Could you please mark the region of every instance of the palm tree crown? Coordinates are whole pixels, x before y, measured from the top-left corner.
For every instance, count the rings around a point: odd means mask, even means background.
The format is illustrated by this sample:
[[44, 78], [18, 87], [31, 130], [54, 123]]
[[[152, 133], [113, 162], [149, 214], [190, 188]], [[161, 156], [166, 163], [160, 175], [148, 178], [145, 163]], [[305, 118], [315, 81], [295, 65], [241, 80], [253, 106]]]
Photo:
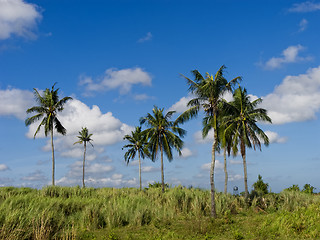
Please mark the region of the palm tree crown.
[[63, 111], [64, 107], [64, 104], [69, 100], [73, 98], [69, 97], [65, 97], [59, 101], [58, 90], [60, 89], [54, 89], [55, 83], [49, 91], [48, 87], [43, 93], [43, 95], [40, 94], [37, 89], [34, 88], [34, 92], [35, 98], [39, 106], [35, 106], [30, 108], [25, 112], [30, 113], [36, 113], [34, 116], [30, 117], [25, 120], [25, 125], [28, 126], [42, 119], [34, 135], [34, 139], [42, 126], [43, 126], [45, 135], [46, 137], [50, 131], [51, 136], [52, 158], [52, 185], [54, 185], [54, 170], [55, 166], [54, 154], [53, 135], [53, 131], [55, 128], [57, 132], [63, 134], [61, 135], [66, 135], [66, 130], [61, 123], [57, 117], [57, 113]]
[[225, 130], [227, 134], [231, 134], [232, 138], [232, 146], [234, 154], [238, 152], [238, 145], [240, 148], [240, 152], [242, 156], [243, 160], [244, 170], [245, 192], [246, 196], [248, 196], [247, 176], [246, 159], [246, 148], [259, 148], [261, 152], [261, 142], [268, 147], [269, 141], [268, 136], [258, 127], [257, 122], [262, 121], [271, 123], [272, 122], [265, 109], [261, 108], [257, 108], [257, 105], [261, 103], [263, 99], [259, 98], [251, 102], [250, 97], [247, 93], [247, 89], [239, 87], [239, 88], [235, 90], [233, 96], [234, 100], [230, 103], [228, 107], [229, 111], [229, 115], [225, 116]]
[[[185, 129], [180, 128], [176, 122], [170, 121], [170, 119], [175, 112], [176, 111], [170, 111], [165, 114], [163, 113], [164, 109], [160, 109], [156, 106], [154, 106], [153, 111], [153, 115], [149, 113], [144, 117], [140, 119], [140, 124], [145, 124], [149, 128], [143, 131], [143, 134], [146, 134], [149, 142], [148, 146], [151, 154], [151, 160], [155, 161], [160, 150], [161, 158], [161, 167], [162, 189], [164, 193], [164, 183], [163, 160], [163, 154], [164, 152], [170, 162], [173, 158], [172, 152], [172, 148], [176, 149], [181, 156], [181, 150], [183, 146], [183, 141], [179, 138], [184, 136], [186, 133]], [[174, 134], [177, 133], [178, 135]]]
[[80, 132], [79, 130], [79, 135], [77, 136], [79, 140], [73, 144], [82, 144], [82, 143], [86, 144], [87, 142], [91, 144], [92, 148], [93, 146], [94, 145], [90, 142], [94, 140], [91, 139], [91, 136], [94, 134], [89, 134], [89, 130], [85, 127], [84, 126]]
[[148, 158], [150, 155], [147, 145], [148, 145], [146, 135], [143, 135], [141, 131], [141, 127], [136, 127], [134, 132], [132, 130], [131, 135], [126, 135], [124, 136], [124, 140], [126, 140], [130, 142], [130, 143], [126, 145], [121, 149], [128, 148], [128, 150], [125, 154], [124, 157], [127, 164], [129, 164], [129, 161], [135, 158], [135, 157], [138, 152], [139, 168], [139, 174], [140, 190], [142, 189], [141, 174], [141, 158], [144, 159], [146, 155]]
[[84, 144], [84, 148], [83, 163], [83, 172], [82, 183], [84, 188], [85, 186], [84, 178], [85, 174], [85, 163], [86, 149], [87, 143], [90, 143], [93, 148], [93, 144], [90, 142], [94, 140], [91, 139], [91, 136], [94, 134], [89, 134], [89, 130], [85, 127], [78, 133], [80, 134], [76, 137], [78, 137], [79, 141], [78, 141], [73, 144]]

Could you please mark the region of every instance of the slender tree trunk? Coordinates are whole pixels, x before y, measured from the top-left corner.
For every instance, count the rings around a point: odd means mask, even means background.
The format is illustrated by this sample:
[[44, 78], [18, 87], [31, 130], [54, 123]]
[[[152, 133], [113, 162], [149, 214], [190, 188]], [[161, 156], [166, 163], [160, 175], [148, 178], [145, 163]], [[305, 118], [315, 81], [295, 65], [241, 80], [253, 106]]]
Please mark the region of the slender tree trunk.
[[54, 187], [55, 183], [55, 160], [54, 151], [53, 136], [53, 129], [51, 129], [51, 139], [52, 155], [52, 184]]
[[245, 146], [244, 141], [241, 140], [240, 145], [241, 143], [241, 153], [243, 160], [244, 176], [245, 193], [245, 198], [247, 199], [249, 195], [248, 189], [247, 178], [247, 172], [246, 155], [246, 150]]
[[244, 154], [243, 156], [242, 154], [243, 162], [244, 172], [244, 176], [245, 192], [245, 198], [247, 199], [249, 195], [248, 189], [247, 178], [247, 171], [246, 158], [246, 154]]
[[139, 164], [139, 176], [140, 188], [140, 192], [142, 190], [142, 186], [141, 175], [141, 162], [140, 153], [138, 150]]
[[164, 168], [163, 164], [164, 166], [163, 161], [163, 151], [162, 144], [160, 144], [161, 158], [161, 174], [162, 188], [162, 192], [164, 193], [165, 186], [164, 183]]
[[224, 147], [224, 168], [225, 178], [224, 193], [227, 194], [227, 187], [228, 179], [227, 164], [227, 160], [226, 147]]
[[86, 143], [84, 140], [84, 149], [83, 164], [83, 175], [82, 180], [83, 188], [85, 188], [85, 181], [84, 183], [85, 175], [85, 163], [86, 149]]
[[215, 159], [215, 152], [217, 141], [217, 132], [218, 131], [214, 130], [214, 141], [212, 147], [212, 159], [210, 171], [210, 175], [211, 193], [211, 217], [216, 218], [217, 216], [216, 212], [215, 197], [215, 192], [214, 177]]

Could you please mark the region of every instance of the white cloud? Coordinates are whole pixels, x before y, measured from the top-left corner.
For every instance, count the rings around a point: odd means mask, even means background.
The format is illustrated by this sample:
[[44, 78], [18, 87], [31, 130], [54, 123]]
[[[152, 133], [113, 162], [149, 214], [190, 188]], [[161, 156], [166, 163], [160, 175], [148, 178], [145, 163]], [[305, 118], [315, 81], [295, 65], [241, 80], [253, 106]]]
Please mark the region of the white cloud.
[[279, 57], [273, 57], [267, 61], [264, 65], [265, 69], [270, 70], [281, 68], [284, 64], [288, 63], [292, 63], [304, 61], [309, 61], [313, 59], [310, 57], [302, 57], [298, 56], [301, 51], [305, 49], [302, 45], [296, 45], [294, 46], [290, 46], [284, 50], [283, 51], [281, 55], [283, 56]]
[[[85, 169], [85, 182], [88, 182], [88, 179], [92, 179], [96, 181], [105, 178], [106, 175], [114, 171], [114, 168], [110, 165], [106, 164], [96, 163], [86, 162]], [[64, 176], [56, 181], [57, 184], [66, 185], [70, 185], [81, 184], [82, 177], [83, 171], [83, 165], [82, 161], [77, 161], [72, 164], [68, 166], [69, 169], [65, 176]], [[122, 174], [113, 174], [111, 178], [117, 180], [122, 178]]]
[[36, 172], [30, 173], [30, 174], [26, 176], [21, 178], [21, 180], [25, 181], [34, 182], [47, 182], [48, 180], [46, 176], [44, 176], [43, 172], [39, 170], [34, 171]]
[[187, 110], [188, 110], [187, 104], [193, 97], [190, 95], [186, 97], [182, 97], [179, 101], [172, 105], [169, 109], [169, 111], [176, 111], [178, 113], [182, 113]]
[[9, 88], [5, 90], [0, 90], [0, 116], [14, 116], [22, 120], [26, 119], [26, 110], [31, 107], [32, 107], [34, 102], [33, 100], [34, 96], [32, 92], [25, 90], [16, 89], [12, 88], [13, 89]]
[[161, 169], [157, 168], [156, 168], [152, 166], [142, 166], [141, 169], [142, 172], [157, 172]]
[[[219, 160], [215, 160], [215, 170], [220, 170], [224, 168], [224, 166]], [[206, 171], [210, 171], [211, 166], [211, 162], [201, 165], [201, 169]]]
[[287, 11], [292, 12], [310, 12], [320, 10], [320, 3], [316, 3], [312, 1], [305, 1], [307, 2], [297, 3], [293, 4], [293, 6]]
[[306, 19], [302, 19], [299, 24], [299, 32], [303, 32], [307, 27], [308, 25], [308, 21]]
[[183, 148], [181, 151], [182, 155], [180, 156], [183, 158], [187, 158], [193, 155], [192, 151], [188, 148]]
[[39, 8], [34, 4], [27, 3], [22, 0], [0, 0], [0, 40], [8, 39], [12, 35], [16, 35], [21, 37], [30, 38], [35, 38], [35, 35], [33, 31], [36, 27], [37, 23], [42, 17], [39, 11]]
[[268, 110], [268, 114], [271, 118], [274, 124], [280, 124], [292, 122], [298, 122], [315, 119], [316, 115], [320, 108], [320, 65], [319, 67], [308, 69], [306, 73], [295, 76], [286, 76], [280, 85], [275, 87], [274, 91], [263, 98], [262, 107]]
[[243, 161], [241, 160], [237, 160], [229, 159], [230, 164], [233, 165], [239, 165], [243, 163]]
[[[138, 186], [138, 182], [136, 178], [126, 179], [124, 179], [122, 174], [114, 174], [110, 177], [99, 177], [91, 175], [86, 178], [85, 181], [86, 186], [95, 187], [136, 187]], [[71, 178], [64, 176], [56, 181], [56, 184], [62, 185], [73, 186], [77, 184], [80, 185], [81, 183], [81, 177], [75, 178]]]
[[95, 81], [90, 77], [81, 77], [80, 85], [86, 85], [86, 90], [90, 92], [95, 91], [104, 91], [116, 89], [119, 89], [120, 94], [125, 94], [131, 91], [133, 85], [141, 84], [145, 86], [151, 86], [152, 79], [149, 73], [145, 72], [140, 68], [131, 68], [119, 70], [111, 68], [106, 70], [104, 76], [96, 81]]
[[151, 99], [155, 99], [153, 98], [155, 97], [149, 96], [146, 94], [137, 94], [136, 96], [135, 94], [133, 98], [138, 101], [142, 101]]
[[138, 40], [139, 43], [144, 43], [142, 42], [150, 41], [151, 40], [153, 36], [151, 32], [149, 32], [146, 34], [147, 35], [143, 37]]
[[[59, 114], [58, 118], [67, 131], [66, 137], [56, 133], [54, 142], [57, 151], [59, 151], [63, 156], [80, 158], [83, 154], [83, 148], [80, 144], [74, 145], [77, 140], [77, 136], [83, 127], [87, 127], [90, 133], [92, 133], [92, 143], [94, 147], [93, 149], [89, 144], [87, 148], [88, 151], [87, 160], [94, 160], [97, 154], [103, 152], [105, 146], [114, 144], [122, 141], [124, 135], [129, 134], [133, 129], [133, 128], [121, 122], [119, 119], [115, 118], [111, 112], [106, 113], [102, 113], [98, 106], [95, 105], [91, 108], [77, 99], [73, 99], [66, 103], [64, 111]], [[39, 123], [36, 123], [29, 126], [27, 137], [32, 138]], [[51, 151], [51, 144], [49, 139], [44, 149], [46, 151]], [[44, 136], [42, 128], [38, 137], [43, 138]]]
[[213, 143], [214, 137], [214, 130], [212, 130], [214, 129], [210, 130], [206, 138], [203, 139], [202, 135], [202, 131], [198, 131], [194, 133], [194, 138], [196, 142], [197, 143], [202, 144], [209, 143]]
[[[134, 166], [138, 166], [139, 164], [139, 160], [132, 160], [134, 161], [130, 161], [129, 164], [130, 165]], [[141, 162], [143, 162], [142, 160]]]
[[278, 133], [270, 131], [265, 131], [265, 134], [268, 136], [270, 144], [271, 143], [284, 143], [288, 140], [287, 139], [286, 137], [280, 137]]
[[236, 175], [229, 174], [228, 177], [228, 181], [232, 182], [241, 180], [242, 179], [244, 178], [239, 174], [234, 174]]
[[115, 180], [118, 180], [123, 178], [123, 174], [119, 174], [115, 173], [116, 174], [113, 174], [111, 178]]
[[4, 164], [0, 164], [0, 171], [5, 171], [9, 169], [9, 167], [8, 166]]

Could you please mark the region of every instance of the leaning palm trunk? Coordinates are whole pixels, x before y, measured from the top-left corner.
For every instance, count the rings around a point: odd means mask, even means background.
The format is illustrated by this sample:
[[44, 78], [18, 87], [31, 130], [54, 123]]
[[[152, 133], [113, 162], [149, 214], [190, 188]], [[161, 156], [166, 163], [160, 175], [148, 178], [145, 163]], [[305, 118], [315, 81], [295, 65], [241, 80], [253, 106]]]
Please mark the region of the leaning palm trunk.
[[85, 163], [86, 149], [86, 142], [84, 142], [84, 150], [83, 165], [83, 176], [82, 180], [83, 188], [85, 187], [85, 181], [84, 183], [85, 175]]
[[54, 187], [55, 183], [55, 160], [54, 151], [53, 136], [53, 129], [51, 129], [51, 139], [52, 155], [52, 184]]
[[139, 178], [140, 186], [140, 190], [142, 190], [142, 186], [141, 175], [141, 162], [140, 153], [138, 150], [139, 164]]
[[164, 192], [165, 187], [164, 180], [164, 171], [163, 156], [163, 151], [162, 144], [160, 144], [161, 158], [161, 173], [162, 189], [163, 194]]
[[224, 168], [225, 178], [224, 193], [227, 194], [227, 184], [228, 180], [227, 165], [226, 147], [224, 147]]

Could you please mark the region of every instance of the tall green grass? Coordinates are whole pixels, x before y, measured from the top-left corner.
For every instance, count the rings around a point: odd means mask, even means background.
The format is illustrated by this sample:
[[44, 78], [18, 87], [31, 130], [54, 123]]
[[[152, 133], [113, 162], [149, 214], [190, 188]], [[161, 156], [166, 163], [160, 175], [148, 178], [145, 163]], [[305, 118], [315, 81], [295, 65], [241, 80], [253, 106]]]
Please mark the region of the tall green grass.
[[[151, 188], [140, 191], [134, 188], [101, 188], [57, 187], [46, 187], [40, 190], [25, 188], [4, 187], [0, 188], [0, 239], [91, 239], [90, 232], [106, 229], [136, 228], [145, 227], [167, 228], [166, 224], [182, 221], [191, 223], [191, 229], [197, 226], [201, 234], [207, 234], [213, 231], [214, 227], [210, 227], [210, 191], [192, 188], [188, 189], [181, 186], [167, 189], [165, 193], [161, 193], [161, 188]], [[320, 237], [319, 228], [311, 222], [320, 222], [320, 196], [313, 195], [297, 192], [284, 192], [277, 194], [269, 194], [251, 199], [249, 203], [242, 197], [219, 193], [216, 195], [218, 219], [214, 224], [221, 222], [222, 229], [231, 224], [235, 223], [238, 216], [252, 216], [249, 214], [265, 214], [261, 226], [266, 226], [277, 235], [297, 234], [306, 237]], [[260, 234], [268, 234], [261, 229]], [[84, 233], [89, 234], [86, 238]]]

